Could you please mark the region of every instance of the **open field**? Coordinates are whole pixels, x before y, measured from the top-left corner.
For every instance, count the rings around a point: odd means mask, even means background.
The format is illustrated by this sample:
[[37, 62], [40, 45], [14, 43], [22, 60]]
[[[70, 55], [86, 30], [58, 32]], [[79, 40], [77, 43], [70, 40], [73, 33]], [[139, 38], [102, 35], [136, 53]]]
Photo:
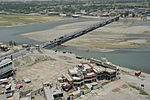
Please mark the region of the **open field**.
[[[150, 35], [150, 26], [140, 26], [128, 23], [119, 22], [115, 22], [101, 28], [99, 28], [83, 36], [79, 37], [64, 44], [64, 45], [69, 46], [74, 46], [88, 49], [89, 47], [97, 49], [108, 49], [129, 48], [137, 48], [149, 42], [147, 39], [149, 39], [150, 37], [146, 35]], [[49, 30], [42, 31], [38, 32], [34, 32], [25, 34], [23, 34], [23, 36], [34, 40], [46, 41], [53, 40], [53, 39], [68, 33], [76, 31], [89, 26], [90, 25], [96, 23], [96, 21], [89, 21], [87, 22], [82, 22], [70, 24], [62, 25]], [[142, 35], [144, 36], [139, 36]]]
[[47, 22], [50, 21], [57, 21], [65, 19], [65, 18], [57, 16], [44, 16], [38, 15], [40, 16], [34, 15], [1, 15], [0, 18], [0, 27], [5, 27], [12, 26], [21, 25], [33, 23]]
[[33, 91], [38, 89], [42, 87], [42, 82], [48, 81], [52, 82], [56, 82], [58, 77], [63, 73], [67, 73], [68, 69], [74, 67], [82, 61], [86, 62], [86, 60], [82, 60], [76, 59], [76, 56], [74, 54], [58, 52], [57, 53], [53, 51], [49, 50], [44, 50], [42, 54], [38, 52], [35, 52], [28, 55], [20, 59], [15, 60], [14, 65], [16, 69], [16, 79], [21, 81], [25, 78], [29, 78], [32, 82], [28, 84], [23, 84], [23, 88], [21, 89], [22, 91], [33, 90]]

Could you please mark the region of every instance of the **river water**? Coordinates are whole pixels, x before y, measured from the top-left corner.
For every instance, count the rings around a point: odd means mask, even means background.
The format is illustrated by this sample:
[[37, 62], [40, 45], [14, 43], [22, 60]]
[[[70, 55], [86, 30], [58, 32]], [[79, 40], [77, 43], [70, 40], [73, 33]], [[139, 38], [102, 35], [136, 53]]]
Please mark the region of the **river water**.
[[40, 43], [40, 42], [28, 39], [20, 36], [22, 34], [32, 32], [47, 30], [55, 27], [60, 25], [72, 23], [78, 22], [91, 21], [98, 21], [98, 19], [72, 19], [68, 20], [54, 21], [53, 22], [37, 23], [31, 24], [20, 26], [10, 27], [4, 28], [0, 28], [0, 42], [8, 43], [11, 40], [16, 41], [18, 44], [27, 43], [31, 44]]
[[[113, 52], [107, 52], [89, 51], [80, 50], [76, 49], [67, 47], [61, 48], [54, 48], [58, 50], [72, 52], [78, 55], [83, 56], [87, 58], [93, 58], [100, 59], [101, 57], [105, 57], [110, 61], [115, 64], [120, 65], [125, 67], [134, 69], [143, 71], [150, 74], [150, 48], [146, 47], [148, 46], [143, 46], [143, 47], [136, 49], [123, 49], [117, 50]], [[20, 35], [26, 33], [40, 31], [50, 29], [60, 25], [72, 23], [76, 22], [91, 21], [99, 21], [99, 19], [74, 19], [72, 20], [66, 20], [51, 22], [39, 23], [31, 24], [20, 26], [11, 27], [5, 28], [0, 28], [0, 42], [4, 42], [7, 43], [11, 40], [15, 41], [19, 44], [26, 43], [32, 44], [39, 43], [41, 42], [36, 41], [21, 37]], [[131, 23], [139, 25], [150, 25], [150, 21], [143, 21], [125, 20], [119, 20], [127, 23]]]

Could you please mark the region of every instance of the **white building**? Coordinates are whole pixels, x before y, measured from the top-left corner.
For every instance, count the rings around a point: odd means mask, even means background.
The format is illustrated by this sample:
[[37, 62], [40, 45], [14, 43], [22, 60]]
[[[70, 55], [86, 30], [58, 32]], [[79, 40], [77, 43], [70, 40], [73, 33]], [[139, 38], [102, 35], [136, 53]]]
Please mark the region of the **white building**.
[[3, 78], [8, 76], [12, 74], [13, 69], [12, 60], [10, 59], [5, 59], [1, 61], [0, 64], [0, 78]]

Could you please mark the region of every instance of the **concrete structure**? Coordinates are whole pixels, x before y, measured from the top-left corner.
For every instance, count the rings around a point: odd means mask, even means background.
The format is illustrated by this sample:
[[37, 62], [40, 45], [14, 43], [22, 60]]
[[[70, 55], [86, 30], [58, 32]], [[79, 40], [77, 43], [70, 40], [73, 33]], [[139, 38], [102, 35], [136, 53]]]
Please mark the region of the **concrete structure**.
[[61, 89], [59, 84], [53, 84], [55, 83], [50, 84], [49, 82], [44, 82], [43, 85], [44, 93], [46, 100], [54, 100], [55, 98], [62, 97], [63, 99], [63, 93]]
[[60, 85], [64, 91], [68, 91], [73, 88], [73, 81], [70, 75], [68, 74], [62, 74], [62, 76], [58, 78], [58, 80], [60, 84]]
[[82, 86], [84, 83], [84, 79], [83, 81], [84, 78], [80, 69], [76, 67], [72, 68], [74, 69], [69, 69], [68, 72], [71, 77], [72, 77], [72, 81], [74, 86]]
[[116, 70], [108, 68], [105, 68], [101, 66], [94, 66], [94, 71], [96, 72], [97, 76], [96, 76], [98, 80], [105, 80], [103, 79], [110, 80], [114, 80], [112, 79], [116, 78]]
[[86, 83], [90, 83], [94, 81], [96, 81], [96, 74], [93, 70], [93, 66], [91, 66], [91, 65], [87, 63], [83, 63], [81, 69], [83, 73], [84, 77], [84, 82]]
[[70, 40], [78, 37], [83, 35], [96, 29], [104, 26], [111, 23], [119, 20], [119, 16], [116, 16], [112, 18], [102, 22], [99, 22], [86, 28], [76, 32], [70, 33], [68, 34], [57, 38], [52, 41], [47, 42], [40, 45], [42, 48], [49, 48], [50, 49], [62, 44]]
[[83, 77], [72, 77], [73, 81], [73, 85], [76, 86], [82, 86], [84, 84], [84, 80]]
[[5, 59], [1, 61], [0, 64], [0, 78], [4, 78], [7, 77], [12, 74], [13, 69], [12, 60], [10, 59]]
[[52, 94], [52, 92], [50, 88], [51, 88], [50, 85], [50, 83], [48, 82], [44, 82], [43, 85], [44, 93], [44, 97], [45, 95], [46, 100], [54, 100], [54, 98]]

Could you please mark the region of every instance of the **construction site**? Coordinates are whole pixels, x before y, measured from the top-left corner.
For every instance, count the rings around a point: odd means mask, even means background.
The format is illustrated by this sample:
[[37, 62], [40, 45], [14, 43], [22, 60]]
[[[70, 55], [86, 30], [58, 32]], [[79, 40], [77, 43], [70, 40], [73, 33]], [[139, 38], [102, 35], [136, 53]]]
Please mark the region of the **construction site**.
[[[43, 48], [42, 52], [36, 51], [30, 53], [23, 57], [15, 60], [13, 63], [15, 79], [8, 78], [4, 80], [1, 80], [1, 86], [5, 85], [5, 89], [7, 86], [7, 90], [15, 88], [20, 89], [13, 91], [13, 96], [8, 96], [10, 100], [58, 100], [56, 99], [65, 100], [71, 100], [75, 99], [80, 100], [90, 100], [93, 98], [89, 95], [95, 95], [94, 98], [102, 98], [102, 100], [106, 98], [110, 99], [112, 95], [108, 96], [108, 94], [112, 93], [116, 95], [120, 94], [122, 99], [123, 100], [127, 97], [129, 98], [128, 94], [132, 95], [136, 95], [144, 100], [149, 97], [149, 90], [148, 84], [150, 75], [143, 73], [139, 76], [133, 75], [136, 71], [124, 68], [113, 64], [109, 62], [104, 62], [103, 60], [87, 59], [80, 57], [68, 52], [64, 52], [49, 50], [44, 50]], [[140, 90], [136, 90], [133, 86], [137, 87], [141, 87], [141, 89], [148, 94], [144, 95], [140, 94]], [[1, 88], [1, 92], [4, 91], [4, 88]], [[144, 83], [144, 88], [140, 86]], [[118, 100], [116, 96], [112, 96]], [[20, 99], [13, 99], [18, 97]], [[15, 87], [15, 81], [17, 85]], [[100, 99], [95, 99], [98, 100]]]

